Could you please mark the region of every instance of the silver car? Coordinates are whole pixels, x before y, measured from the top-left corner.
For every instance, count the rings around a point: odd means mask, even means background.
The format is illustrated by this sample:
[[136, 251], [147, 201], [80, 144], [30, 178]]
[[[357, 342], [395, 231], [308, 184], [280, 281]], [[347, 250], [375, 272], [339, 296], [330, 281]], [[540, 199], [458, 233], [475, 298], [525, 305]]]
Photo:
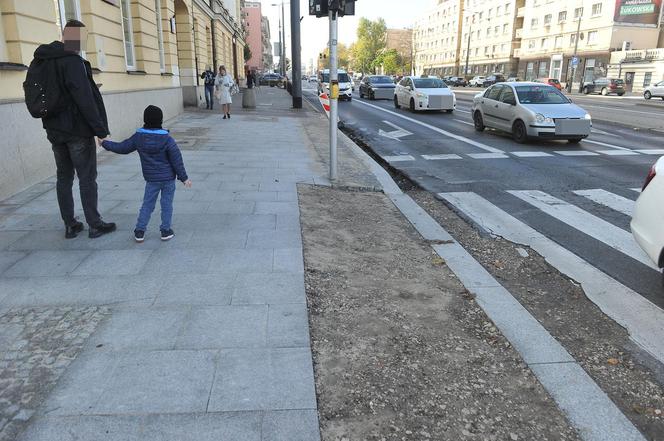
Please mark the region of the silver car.
[[664, 81], [660, 81], [649, 86], [645, 89], [643, 95], [646, 100], [648, 100], [654, 97], [661, 97], [664, 101]]
[[556, 88], [545, 84], [530, 82], [510, 82], [495, 84], [473, 98], [472, 113], [474, 126], [477, 131], [482, 131], [487, 127], [501, 130], [511, 133], [514, 140], [519, 143], [524, 143], [530, 138], [565, 139], [575, 144], [590, 135], [592, 125], [591, 116], [582, 108], [574, 104]]

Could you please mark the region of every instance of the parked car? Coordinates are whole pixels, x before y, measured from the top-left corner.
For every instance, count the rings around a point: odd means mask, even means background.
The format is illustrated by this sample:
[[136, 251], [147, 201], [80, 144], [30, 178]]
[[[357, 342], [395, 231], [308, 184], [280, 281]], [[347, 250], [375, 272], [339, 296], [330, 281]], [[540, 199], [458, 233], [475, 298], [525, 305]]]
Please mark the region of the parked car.
[[505, 77], [501, 74], [493, 74], [485, 78], [482, 85], [485, 88], [498, 83], [505, 82]]
[[456, 98], [454, 93], [440, 78], [433, 76], [406, 76], [396, 86], [394, 96], [394, 104], [397, 109], [404, 105], [414, 112], [418, 110], [443, 110], [450, 113], [456, 108]]
[[620, 79], [604, 78], [599, 78], [589, 82], [584, 83], [582, 90], [584, 94], [600, 94], [605, 96], [611, 94], [616, 94], [621, 97], [625, 93], [624, 80]]
[[275, 73], [269, 73], [262, 76], [259, 81], [259, 85], [264, 85], [272, 87], [282, 87], [284, 78], [280, 75]]
[[474, 76], [468, 83], [468, 85], [472, 87], [482, 87], [485, 79], [485, 76]]
[[395, 85], [390, 76], [374, 75], [369, 76], [365, 76], [361, 82], [359, 88], [359, 94], [360, 98], [364, 98], [365, 96], [372, 100], [379, 99], [391, 99], [394, 97]]
[[534, 81], [536, 82], [550, 85], [557, 88], [558, 90], [562, 90], [562, 86], [560, 82], [557, 78], [551, 78], [546, 77], [542, 78], [539, 78]]
[[[345, 70], [338, 70], [339, 94], [339, 100], [343, 100], [352, 101], [352, 86], [350, 77]], [[328, 68], [320, 72], [319, 71], [318, 84], [318, 89], [319, 93], [325, 92], [329, 93], [330, 72]]]
[[590, 115], [583, 109], [573, 103], [556, 88], [552, 86], [533, 82], [512, 82], [496, 84], [481, 93], [475, 95], [471, 109], [475, 130], [482, 131], [487, 127], [502, 130], [511, 134], [514, 140], [519, 143], [525, 143], [529, 138], [566, 139], [570, 142], [576, 143], [585, 138], [590, 134], [592, 123]]
[[645, 88], [643, 96], [647, 101], [653, 97], [661, 97], [664, 101], [664, 80], [659, 82], [651, 85]]
[[660, 268], [664, 268], [664, 227], [664, 205], [662, 201], [664, 197], [664, 157], [661, 157], [652, 167], [649, 172], [641, 193], [636, 202], [631, 224], [631, 231], [636, 241], [656, 265]]
[[465, 87], [469, 84], [468, 83], [463, 77], [451, 76], [453, 77], [450, 77], [445, 81], [448, 85], [456, 87]]
[[521, 79], [517, 77], [510, 77], [508, 78], [507, 78], [506, 82], [517, 82], [521, 81]]

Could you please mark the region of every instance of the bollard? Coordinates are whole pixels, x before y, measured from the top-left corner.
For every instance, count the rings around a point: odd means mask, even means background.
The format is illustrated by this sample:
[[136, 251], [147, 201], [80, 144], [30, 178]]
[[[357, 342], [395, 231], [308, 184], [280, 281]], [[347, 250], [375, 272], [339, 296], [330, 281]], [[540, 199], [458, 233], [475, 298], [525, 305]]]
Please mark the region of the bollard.
[[243, 108], [254, 109], [256, 108], [256, 100], [255, 89], [253, 88], [248, 88], [243, 91], [242, 96], [242, 106]]

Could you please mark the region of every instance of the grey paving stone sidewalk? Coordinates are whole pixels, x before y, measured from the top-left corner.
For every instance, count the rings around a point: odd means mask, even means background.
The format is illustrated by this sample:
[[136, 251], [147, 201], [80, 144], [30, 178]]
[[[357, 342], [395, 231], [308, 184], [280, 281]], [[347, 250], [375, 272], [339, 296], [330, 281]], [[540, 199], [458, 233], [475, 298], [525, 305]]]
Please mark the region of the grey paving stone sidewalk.
[[[99, 439], [114, 441], [141, 440], [226, 440], [318, 441], [319, 435], [304, 286], [303, 262], [296, 183], [320, 181], [320, 167], [315, 166], [299, 118], [273, 112], [270, 118], [241, 113], [223, 121], [218, 113], [187, 112], [168, 126], [177, 140], [182, 140], [184, 160], [195, 187], [189, 190], [179, 185], [175, 197], [174, 240], [163, 244], [159, 238], [159, 209], [153, 216], [144, 244], [136, 244], [131, 236], [144, 185], [137, 156], [102, 155], [99, 167], [100, 197], [104, 219], [120, 224], [117, 233], [92, 241], [85, 235], [72, 240], [64, 240], [52, 178], [2, 204], [0, 219], [0, 312], [11, 313], [28, 307], [42, 309], [104, 307], [104, 318], [85, 342], [79, 354], [64, 372], [58, 372], [59, 381], [35, 411], [20, 439], [24, 441]], [[0, 337], [12, 338], [12, 329], [0, 329]], [[76, 326], [64, 320], [61, 327]]]

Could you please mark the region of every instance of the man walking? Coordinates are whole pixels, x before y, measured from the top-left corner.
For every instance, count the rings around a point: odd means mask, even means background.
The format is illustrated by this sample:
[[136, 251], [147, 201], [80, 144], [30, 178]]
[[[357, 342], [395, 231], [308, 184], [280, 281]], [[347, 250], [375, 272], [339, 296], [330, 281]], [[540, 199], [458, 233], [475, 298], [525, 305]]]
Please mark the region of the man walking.
[[80, 56], [81, 51], [85, 51], [87, 31], [83, 23], [76, 20], [69, 20], [63, 31], [63, 41], [41, 45], [35, 52], [35, 60], [49, 60], [53, 68], [53, 74], [57, 76], [61, 92], [59, 104], [60, 111], [42, 118], [43, 126], [52, 145], [57, 169], [57, 196], [61, 214], [66, 227], [65, 238], [73, 238], [84, 229], [83, 224], [74, 217], [74, 203], [72, 191], [74, 175], [78, 175], [81, 200], [86, 221], [89, 226], [89, 238], [96, 238], [116, 230], [116, 224], [103, 222], [98, 211], [97, 169], [95, 136], [102, 139], [107, 137], [109, 133], [107, 117], [102, 97], [93, 78], [90, 64]]
[[206, 109], [213, 110], [214, 98], [215, 81], [216, 75], [209, 64], [208, 66], [207, 64], [205, 72], [201, 73], [201, 77], [204, 81], [206, 105]]

